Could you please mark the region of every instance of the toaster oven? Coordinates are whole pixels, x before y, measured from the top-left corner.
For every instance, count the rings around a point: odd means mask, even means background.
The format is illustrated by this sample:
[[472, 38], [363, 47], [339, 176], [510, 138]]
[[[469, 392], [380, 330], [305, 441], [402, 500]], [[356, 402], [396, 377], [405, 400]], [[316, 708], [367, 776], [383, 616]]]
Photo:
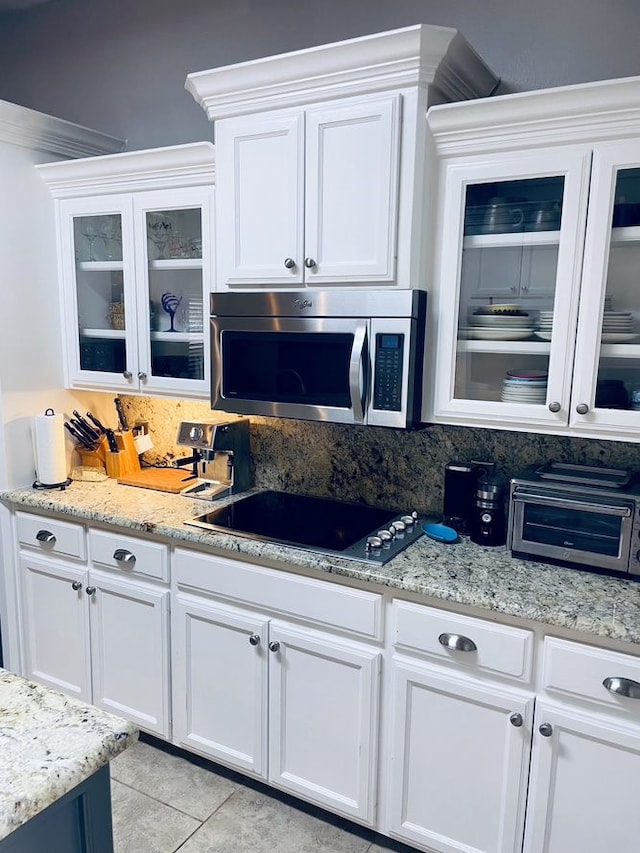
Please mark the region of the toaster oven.
[[586, 570], [604, 570], [631, 577], [640, 577], [640, 478], [628, 470], [551, 462], [541, 466], [533, 466], [511, 481], [510, 492], [507, 544], [514, 556], [535, 558]]

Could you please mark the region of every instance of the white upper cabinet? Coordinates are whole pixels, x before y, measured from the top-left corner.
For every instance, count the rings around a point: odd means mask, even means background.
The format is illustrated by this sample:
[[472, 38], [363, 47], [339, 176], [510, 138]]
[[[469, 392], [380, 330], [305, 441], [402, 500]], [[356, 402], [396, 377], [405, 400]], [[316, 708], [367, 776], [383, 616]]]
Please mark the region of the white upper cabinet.
[[187, 87], [215, 122], [216, 162], [216, 289], [349, 286], [426, 287], [423, 236], [429, 225], [424, 197], [429, 193], [429, 173], [425, 166], [426, 128], [424, 117], [429, 104], [490, 95], [498, 81], [457, 31], [448, 28], [418, 26], [192, 74], [187, 78]]
[[265, 286], [372, 282], [392, 282], [395, 278], [399, 152], [400, 95], [388, 95], [382, 98], [353, 99], [320, 107], [221, 120], [216, 128], [218, 175], [217, 199], [218, 227], [217, 280], [221, 286]]
[[56, 200], [66, 387], [140, 391], [178, 396], [208, 397], [208, 371], [207, 300], [212, 281], [213, 147], [210, 143], [136, 152], [39, 167]]
[[438, 191], [436, 215], [434, 286], [423, 420], [639, 441], [640, 399], [633, 410], [634, 390], [640, 389], [640, 307], [636, 273], [640, 256], [640, 112], [637, 96], [640, 78], [513, 95], [473, 104], [439, 106], [428, 112], [437, 154]]

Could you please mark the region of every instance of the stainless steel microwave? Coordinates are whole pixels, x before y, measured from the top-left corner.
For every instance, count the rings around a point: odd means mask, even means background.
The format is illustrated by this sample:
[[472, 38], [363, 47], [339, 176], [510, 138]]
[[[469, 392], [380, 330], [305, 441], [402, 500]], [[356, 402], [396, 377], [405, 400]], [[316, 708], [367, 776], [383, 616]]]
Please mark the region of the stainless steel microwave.
[[423, 291], [319, 291], [285, 292], [217, 293], [211, 295], [211, 409], [244, 414], [402, 428], [410, 427], [420, 421], [427, 294]]
[[640, 483], [637, 476], [626, 470], [548, 462], [545, 466], [533, 467], [511, 481], [507, 544], [515, 556], [533, 557], [542, 561], [548, 560], [583, 569], [602, 569], [637, 578], [640, 574]]

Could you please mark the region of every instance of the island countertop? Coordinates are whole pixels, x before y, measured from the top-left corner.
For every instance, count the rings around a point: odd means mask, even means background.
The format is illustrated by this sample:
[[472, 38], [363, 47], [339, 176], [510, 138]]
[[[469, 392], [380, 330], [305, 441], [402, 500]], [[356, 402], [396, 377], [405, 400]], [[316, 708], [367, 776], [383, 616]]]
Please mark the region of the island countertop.
[[583, 633], [584, 640], [604, 638], [640, 646], [640, 582], [515, 558], [505, 547], [481, 547], [464, 538], [452, 545], [444, 545], [423, 537], [385, 565], [347, 560], [226, 533], [207, 531], [184, 523], [228, 501], [224, 499], [213, 502], [118, 484], [112, 479], [97, 483], [72, 483], [65, 491], [39, 491], [29, 487], [0, 493], [0, 499], [18, 509], [48, 514], [119, 528], [128, 533], [154, 536], [209, 552], [291, 570], [307, 569], [384, 586], [429, 598], [429, 603], [441, 601], [485, 611], [489, 617], [504, 616]]
[[0, 839], [4, 838], [87, 779], [137, 739], [137, 728], [129, 722], [0, 668]]

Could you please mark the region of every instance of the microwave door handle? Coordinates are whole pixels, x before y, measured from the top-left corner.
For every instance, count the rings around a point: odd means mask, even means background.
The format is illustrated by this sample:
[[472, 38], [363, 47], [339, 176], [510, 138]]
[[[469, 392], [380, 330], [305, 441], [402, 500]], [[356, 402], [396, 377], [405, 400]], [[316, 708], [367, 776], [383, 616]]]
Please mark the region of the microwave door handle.
[[631, 509], [628, 507], [608, 505], [599, 505], [572, 499], [568, 497], [557, 498], [552, 496], [537, 495], [533, 495], [525, 493], [520, 494], [516, 493], [513, 496], [514, 502], [530, 503], [542, 506], [558, 506], [562, 508], [588, 511], [606, 515], [625, 517], [631, 517]]
[[349, 364], [349, 390], [355, 423], [364, 423], [364, 393], [363, 382], [366, 378], [366, 366], [365, 362], [367, 345], [367, 325], [363, 323], [357, 325], [353, 340]]

